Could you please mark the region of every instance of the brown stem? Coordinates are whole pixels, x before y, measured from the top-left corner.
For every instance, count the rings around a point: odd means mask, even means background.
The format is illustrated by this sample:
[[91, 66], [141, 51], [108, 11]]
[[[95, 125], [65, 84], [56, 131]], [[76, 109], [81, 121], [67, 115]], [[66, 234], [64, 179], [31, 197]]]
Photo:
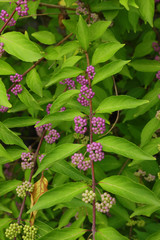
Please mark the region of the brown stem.
[[53, 8], [62, 9], [69, 10], [76, 11], [76, 8], [72, 8], [59, 5], [56, 5], [44, 3], [41, 2], [39, 5], [41, 6], [45, 6], [49, 8]]
[[[16, 8], [11, 14], [8, 19], [5, 23], [0, 30], [0, 35], [2, 32], [10, 21], [13, 16], [16, 12]], [[16, 5], [19, 6], [21, 5]]]
[[[29, 182], [31, 182], [33, 174], [34, 174], [34, 169], [35, 171], [37, 157], [39, 153], [40, 148], [43, 141], [44, 137], [46, 133], [46, 130], [44, 130], [43, 134], [39, 142], [38, 146], [34, 155], [34, 160], [33, 158], [34, 165], [31, 171], [29, 179]], [[20, 211], [17, 221], [17, 222], [19, 225], [21, 220], [22, 214], [25, 206], [26, 196], [28, 195], [28, 191], [26, 194], [26, 195], [23, 200]]]
[[130, 160], [131, 159], [127, 159], [122, 166], [118, 174], [119, 176], [121, 174], [126, 166]]
[[[93, 115], [92, 104], [92, 99], [90, 99], [89, 104], [90, 112], [89, 116], [90, 128], [90, 144], [92, 144], [93, 140], [92, 122]], [[93, 201], [93, 221], [92, 226], [93, 240], [95, 240], [96, 224], [96, 213], [95, 198]], [[92, 180], [92, 190], [95, 194], [95, 184], [96, 186], [95, 177], [94, 168], [94, 164], [93, 160], [91, 160], [91, 164]], [[87, 66], [90, 66], [89, 57], [87, 52], [85, 52], [87, 62]], [[92, 79], [88, 78], [89, 82], [89, 88], [91, 88], [91, 80]]]

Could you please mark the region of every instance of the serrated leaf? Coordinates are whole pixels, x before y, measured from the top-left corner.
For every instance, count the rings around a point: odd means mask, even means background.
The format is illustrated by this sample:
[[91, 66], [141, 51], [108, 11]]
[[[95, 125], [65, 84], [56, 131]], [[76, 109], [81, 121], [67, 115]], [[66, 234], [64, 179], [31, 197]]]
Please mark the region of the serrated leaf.
[[76, 116], [80, 116], [83, 117], [84, 115], [84, 114], [76, 110], [72, 110], [68, 109], [69, 110], [66, 110], [62, 112], [58, 112], [51, 114], [45, 116], [40, 122], [40, 123], [37, 124], [36, 127], [39, 126], [40, 126], [47, 123], [53, 122], [52, 127], [54, 126], [54, 127], [58, 125], [59, 123], [59, 121], [73, 121], [73, 120]]
[[82, 148], [85, 145], [80, 144], [76, 144], [67, 143], [63, 144], [62, 144], [56, 147], [47, 154], [43, 159], [43, 160], [40, 165], [37, 171], [34, 175], [35, 178], [40, 172], [49, 167], [51, 167], [54, 162], [60, 160], [64, 159], [70, 156]]
[[77, 26], [77, 39], [78, 39], [81, 46], [85, 51], [88, 49], [89, 43], [89, 32], [88, 27], [86, 22], [80, 14], [79, 19]]
[[67, 78], [77, 77], [79, 74], [83, 72], [84, 71], [76, 67], [67, 67], [62, 69], [57, 73], [52, 75], [51, 79], [49, 81], [46, 85], [46, 87], [48, 87], [58, 82]]
[[26, 78], [26, 82], [29, 88], [34, 92], [41, 97], [43, 96], [42, 91], [42, 82], [38, 73], [35, 68], [33, 69], [28, 73]]
[[68, 91], [67, 91], [59, 95], [55, 101], [53, 103], [51, 108], [50, 109], [50, 113], [54, 113], [55, 111], [60, 110], [61, 105], [62, 106], [74, 96], [79, 94], [80, 92], [79, 90], [73, 89]]
[[1, 42], [5, 43], [4, 44], [4, 50], [8, 53], [14, 56], [23, 61], [27, 62], [31, 62], [36, 61], [42, 57], [43, 57], [41, 53], [39, 48], [31, 41], [26, 38], [22, 33], [13, 31], [12, 32], [8, 32], [0, 36]]
[[68, 202], [72, 200], [72, 198], [76, 196], [81, 193], [89, 187], [86, 184], [78, 182], [70, 182], [54, 188], [50, 190], [45, 193], [39, 198], [37, 202], [28, 212], [29, 213], [35, 210], [45, 209], [61, 203]]
[[[40, 179], [34, 184], [34, 188], [32, 193], [31, 194], [31, 203], [30, 208], [31, 208], [35, 205], [39, 198], [41, 196], [46, 192], [48, 191], [47, 186], [48, 186], [48, 182], [46, 178], [42, 175]], [[31, 211], [30, 217], [30, 221], [31, 225], [34, 225], [35, 218], [37, 213], [37, 211], [33, 211], [32, 213]]]
[[149, 121], [145, 126], [142, 131], [141, 136], [141, 147], [142, 147], [148, 143], [151, 139], [154, 132], [160, 128], [160, 120], [159, 120], [155, 117]]
[[[160, 201], [156, 196], [150, 189], [143, 185], [135, 182], [130, 179], [129, 177], [123, 176], [119, 176], [115, 175], [117, 176], [112, 176], [104, 179], [99, 182], [99, 185], [105, 190], [118, 195], [134, 202], [138, 203], [147, 204], [151, 204], [155, 205], [160, 206]], [[136, 192], [135, 190], [136, 188]]]
[[32, 36], [40, 42], [44, 44], [49, 45], [56, 43], [55, 35], [51, 32], [47, 31], [37, 31], [39, 32], [35, 32], [31, 34]]
[[136, 2], [139, 7], [140, 14], [142, 15], [143, 20], [149, 23], [152, 28], [153, 26], [153, 21], [154, 13], [155, 5], [155, 1], [153, 0], [137, 0]]
[[54, 163], [53, 164], [52, 170], [61, 174], [63, 174], [70, 177], [72, 179], [78, 181], [86, 181], [91, 180], [80, 172], [80, 171], [73, 167], [68, 162], [64, 160], [60, 160], [62, 161], [58, 161]]
[[8, 63], [2, 60], [0, 60], [0, 75], [9, 75], [17, 73], [16, 72]]
[[96, 49], [93, 55], [92, 60], [92, 65], [96, 65], [96, 64], [104, 62], [110, 59], [118, 50], [124, 46], [124, 44], [121, 44], [117, 42], [110, 42], [108, 43], [100, 44]]
[[0, 196], [2, 196], [9, 192], [14, 190], [21, 182], [22, 181], [15, 180], [11, 179], [13, 180], [3, 181], [1, 181], [0, 188]]
[[112, 21], [98, 21], [94, 23], [89, 26], [89, 40], [92, 41], [96, 40], [101, 37], [109, 26], [110, 26], [111, 22]]
[[144, 104], [148, 103], [150, 101], [144, 100], [137, 99], [126, 95], [120, 95], [118, 96], [111, 96], [103, 100], [100, 104], [96, 110], [97, 113], [109, 113], [120, 110], [132, 108], [135, 108]]
[[122, 70], [123, 66], [130, 62], [130, 61], [117, 60], [113, 62], [112, 62], [108, 64], [107, 64], [101, 68], [99, 69], [98, 70], [95, 75], [93, 80], [92, 85], [94, 85], [99, 82], [109, 77], [118, 73]]
[[6, 119], [3, 123], [7, 128], [12, 128], [21, 127], [25, 127], [35, 125], [36, 122], [40, 120], [38, 119], [37, 119], [26, 116], [27, 117], [15, 117]]
[[95, 240], [112, 240], [110, 239], [115, 240], [128, 240], [128, 238], [122, 235], [115, 229], [111, 227], [105, 227], [107, 228], [102, 228], [97, 231], [95, 235]]
[[22, 139], [17, 136], [14, 132], [9, 129], [1, 122], [0, 123], [0, 139], [6, 144], [13, 145], [17, 145], [25, 149], [27, 149], [26, 145], [23, 143]]
[[103, 139], [96, 141], [101, 143], [103, 147], [103, 151], [116, 153], [116, 154], [124, 156], [130, 159], [134, 159], [134, 161], [129, 165], [133, 165], [141, 162], [147, 160], [157, 160], [149, 154], [145, 152], [140, 148], [133, 143], [123, 138], [112, 136], [108, 136], [103, 138], [101, 138]]
[[11, 107], [12, 106], [8, 100], [6, 89], [4, 84], [0, 78], [0, 105], [2, 105], [6, 107]]
[[144, 72], [156, 72], [160, 70], [160, 62], [155, 60], [143, 59], [137, 59], [139, 60], [135, 60], [128, 64], [131, 66], [137, 71]]

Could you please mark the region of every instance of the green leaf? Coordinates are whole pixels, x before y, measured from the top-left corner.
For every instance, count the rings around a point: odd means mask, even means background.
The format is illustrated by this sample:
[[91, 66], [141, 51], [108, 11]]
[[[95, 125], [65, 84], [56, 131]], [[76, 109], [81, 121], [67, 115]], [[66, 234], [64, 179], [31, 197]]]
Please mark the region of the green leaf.
[[74, 228], [70, 227], [69, 228], [65, 228], [60, 230], [58, 229], [56, 229], [52, 231], [46, 235], [38, 239], [39, 240], [58, 240], [56, 239], [61, 240], [74, 240], [79, 239], [77, 238], [83, 235], [84, 235], [87, 230], [82, 229], [78, 228]]
[[126, 9], [127, 10], [129, 11], [128, 0], [121, 0], [119, 1], [121, 5], [123, 5]]
[[36, 127], [39, 126], [40, 126], [47, 123], [53, 122], [52, 127], [54, 126], [54, 127], [58, 125], [59, 123], [59, 121], [73, 121], [73, 120], [76, 116], [80, 116], [82, 117], [85, 115], [77, 110], [73, 110], [67, 109], [69, 110], [66, 110], [62, 112], [58, 112], [51, 114], [45, 116], [40, 122], [40, 123], [37, 124]]
[[160, 206], [160, 202], [158, 198], [156, 196], [150, 189], [143, 185], [135, 182], [133, 181], [129, 178], [125, 176], [119, 176], [115, 175], [117, 176], [112, 176], [104, 179], [99, 182], [99, 185], [105, 190], [110, 192], [114, 194], [116, 194], [129, 200], [137, 203], [157, 205]]
[[56, 187], [46, 192], [39, 198], [37, 202], [28, 212], [29, 213], [35, 210], [46, 209], [58, 204], [71, 201], [73, 198], [79, 194], [80, 194], [85, 191], [88, 187], [86, 184], [78, 182], [69, 182], [71, 183], [67, 183], [61, 186]]
[[145, 126], [142, 131], [141, 136], [141, 147], [142, 147], [148, 143], [151, 139], [153, 134], [156, 130], [160, 128], [160, 120], [159, 120], [155, 117], [149, 121]]
[[69, 223], [70, 219], [76, 215], [77, 211], [77, 209], [75, 208], [70, 208], [72, 209], [67, 209], [63, 214], [60, 219], [59, 222], [58, 228], [61, 228], [65, 226]]
[[139, 7], [136, 3], [135, 0], [129, 0], [129, 5], [136, 8], [140, 8]]
[[101, 143], [103, 147], [103, 151], [116, 153], [116, 154], [124, 156], [130, 159], [134, 159], [134, 160], [130, 165], [130, 166], [141, 162], [147, 160], [157, 160], [149, 154], [144, 152], [144, 151], [133, 143], [123, 138], [112, 136], [107, 136], [109, 137], [105, 137], [100, 140], [96, 141]]
[[0, 60], [0, 75], [9, 75], [17, 73], [16, 72], [6, 61]]
[[151, 141], [142, 148], [143, 150], [144, 151], [152, 155], [154, 155], [158, 153], [159, 153], [158, 145], [160, 144], [160, 137], [156, 138], [151, 139]]
[[150, 235], [145, 239], [147, 240], [159, 240], [160, 238], [160, 231], [156, 232]]
[[0, 211], [9, 212], [7, 213], [12, 213], [12, 211], [8, 208], [0, 203]]
[[28, 73], [26, 78], [26, 82], [29, 88], [34, 92], [41, 97], [43, 96], [42, 91], [42, 82], [38, 73], [35, 68], [33, 69]]
[[107, 228], [98, 229], [98, 230], [95, 235], [95, 239], [98, 240], [112, 240], [110, 239], [115, 240], [128, 240], [128, 238], [122, 235], [115, 229], [111, 227], [105, 227]]
[[55, 111], [60, 110], [61, 105], [62, 106], [67, 102], [74, 96], [79, 94], [80, 92], [81, 91], [74, 89], [69, 90], [71, 91], [67, 91], [59, 95], [55, 101], [54, 101], [50, 110], [50, 113], [54, 113]]
[[25, 149], [27, 149], [26, 145], [23, 142], [14, 132], [10, 130], [1, 122], [0, 123], [0, 139], [6, 144], [13, 145], [17, 145]]
[[160, 206], [148, 205], [144, 205], [146, 206], [142, 206], [135, 209], [133, 213], [132, 213], [130, 217], [132, 218], [132, 217], [141, 215], [149, 217], [151, 216], [151, 214], [160, 209]]
[[44, 44], [49, 45], [56, 43], [55, 35], [51, 32], [47, 31], [37, 31], [39, 32], [35, 32], [31, 34], [32, 36], [40, 42]]
[[137, 59], [139, 60], [135, 60], [132, 62], [128, 64], [133, 67], [136, 71], [145, 72], [156, 72], [160, 70], [160, 62], [155, 60], [143, 59]]
[[124, 46], [124, 44], [121, 44], [117, 42], [111, 42], [102, 44], [98, 47], [97, 47], [93, 55], [92, 60], [92, 65], [96, 65], [96, 64], [104, 62], [110, 59], [118, 50]]
[[135, 49], [134, 56], [132, 57], [143, 57], [149, 54], [153, 51], [153, 47], [152, 46], [153, 40], [147, 40], [149, 41], [144, 41], [137, 45]]
[[4, 181], [2, 182], [1, 180], [0, 185], [0, 196], [2, 196], [9, 192], [14, 190], [21, 182], [22, 181], [14, 180], [10, 180], [8, 181]]
[[90, 8], [91, 6], [91, 11], [94, 12], [98, 12], [108, 10], [118, 10], [123, 8], [119, 5], [118, 1], [107, 0], [109, 1], [105, 2], [102, 2], [94, 4], [91, 5]]
[[66, 60], [62, 65], [61, 68], [70, 67], [74, 66], [82, 57], [83, 56], [72, 56]]
[[37, 119], [26, 116], [27, 117], [15, 117], [6, 119], [3, 123], [7, 128], [25, 127], [35, 125], [36, 122], [40, 120], [38, 119]]
[[6, 107], [10, 107], [13, 106], [9, 103], [6, 90], [5, 86], [1, 79], [0, 80], [0, 105], [2, 105]]
[[126, 95], [120, 95], [118, 96], [111, 96], [103, 100], [98, 107], [96, 111], [98, 113], [109, 113], [120, 110], [132, 108], [135, 108], [141, 105], [148, 103], [150, 101], [137, 99]]
[[53, 164], [52, 170], [61, 174], [63, 174], [70, 177], [72, 179], [78, 181], [87, 181], [90, 179], [84, 175], [78, 170], [74, 167], [71, 166], [71, 164], [64, 160], [60, 160], [62, 161], [58, 161], [54, 163]]
[[109, 26], [110, 26], [111, 22], [112, 21], [98, 21], [94, 23], [89, 26], [89, 40], [92, 41], [96, 40], [101, 37]]
[[46, 87], [48, 87], [58, 82], [67, 78], [77, 77], [79, 74], [83, 72], [84, 71], [76, 67], [67, 67], [62, 69], [57, 73], [52, 75], [51, 79], [49, 81], [46, 85]]
[[67, 143], [63, 144], [62, 144], [56, 147], [47, 154], [43, 159], [43, 160], [40, 165], [37, 171], [34, 175], [35, 178], [41, 171], [42, 171], [47, 168], [52, 166], [55, 161], [61, 160], [66, 158], [70, 156], [82, 148], [85, 145], [80, 144], [76, 144]]
[[152, 28], [153, 26], [153, 21], [154, 13], [155, 5], [155, 1], [153, 0], [137, 0], [136, 3], [138, 4], [140, 13], [141, 14], [144, 21], [149, 23], [151, 26]]
[[23, 91], [19, 94], [18, 95], [18, 96], [22, 103], [24, 103], [27, 108], [30, 114], [31, 113], [33, 115], [35, 114], [35, 110], [42, 110], [42, 109], [38, 103], [28, 91], [23, 85]]
[[81, 46], [85, 51], [88, 49], [89, 43], [89, 32], [88, 27], [86, 22], [80, 14], [79, 19], [77, 26], [77, 39], [78, 39]]
[[39, 48], [38, 48], [36, 44], [26, 38], [25, 35], [19, 32], [11, 31], [13, 32], [8, 32], [4, 34], [0, 37], [2, 42], [4, 43], [4, 50], [8, 53], [22, 60], [22, 61], [31, 62], [36, 61], [42, 57], [42, 55]]
[[13, 161], [13, 160], [10, 154], [8, 154], [8, 153], [2, 145], [0, 143], [0, 164], [3, 164], [3, 162], [2, 162], [4, 158], [9, 162], [9, 161]]
[[101, 68], [99, 69], [98, 70], [95, 75], [93, 80], [92, 85], [93, 85], [109, 77], [118, 73], [122, 70], [123, 66], [130, 62], [130, 61], [117, 60], [113, 62], [112, 62], [108, 64], [107, 64]]

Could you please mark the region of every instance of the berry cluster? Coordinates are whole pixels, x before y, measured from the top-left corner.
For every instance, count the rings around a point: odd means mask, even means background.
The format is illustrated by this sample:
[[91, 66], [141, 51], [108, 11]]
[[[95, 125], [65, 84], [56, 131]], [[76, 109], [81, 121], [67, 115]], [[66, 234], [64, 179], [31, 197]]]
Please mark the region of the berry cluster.
[[[38, 136], [41, 137], [44, 130], [46, 130], [50, 131], [52, 127], [52, 124], [50, 123], [46, 124], [44, 124], [41, 126], [35, 128]], [[36, 124], [37, 125], [40, 121], [37, 121]]]
[[48, 114], [50, 114], [50, 109], [52, 105], [52, 104], [49, 103], [46, 108], [47, 115]]
[[35, 240], [36, 239], [37, 229], [37, 228], [33, 226], [25, 225], [23, 228], [23, 234], [22, 239], [25, 240]]
[[82, 194], [82, 198], [83, 196], [82, 201], [84, 201], [86, 203], [92, 203], [96, 196], [96, 194], [91, 190], [92, 191], [85, 190], [84, 194], [83, 192]]
[[101, 144], [96, 142], [92, 142], [91, 144], [87, 144], [87, 152], [91, 153], [89, 154], [89, 158], [93, 161], [97, 162], [98, 161], [102, 161], [100, 160], [104, 159], [104, 152], [102, 152], [102, 146]]
[[23, 185], [18, 186], [16, 189], [16, 190], [18, 197], [20, 197], [24, 198], [26, 195], [27, 190], [28, 192], [32, 192], [34, 188], [34, 185], [31, 183], [27, 181], [26, 181], [21, 184]]
[[86, 85], [89, 84], [88, 78], [87, 80], [85, 77], [86, 76], [80, 75], [78, 76], [77, 76], [76, 80], [78, 80], [76, 81], [82, 85]]
[[18, 94], [22, 92], [22, 86], [20, 84], [16, 84], [15, 87], [12, 88], [11, 91], [13, 94], [17, 96]]
[[85, 85], [81, 86], [81, 87], [79, 96], [77, 100], [80, 104], [81, 103], [82, 106], [89, 106], [89, 102], [88, 99], [92, 99], [93, 98], [95, 94], [92, 90], [93, 89], [89, 88]]
[[75, 89], [75, 82], [70, 78], [66, 78], [68, 79], [64, 79], [64, 80], [59, 82], [59, 83], [64, 85], [65, 84], [66, 84], [68, 89], [71, 90], [71, 89]]
[[43, 138], [45, 139], [47, 143], [51, 144], [55, 142], [59, 137], [60, 139], [60, 135], [55, 129], [52, 129], [48, 131], [50, 132]]
[[158, 71], [156, 75], [156, 77], [159, 81], [160, 79], [160, 71]]
[[19, 82], [23, 80], [23, 76], [17, 73], [13, 76], [12, 74], [10, 77], [10, 82], [11, 80], [14, 84], [15, 83]]
[[98, 118], [94, 117], [92, 119], [92, 126], [93, 124], [92, 131], [96, 134], [102, 134], [106, 131], [105, 120], [103, 118], [97, 117]]
[[6, 237], [10, 239], [12, 239], [16, 238], [18, 234], [20, 234], [22, 230], [22, 226], [20, 225], [17, 224], [19, 223], [13, 223], [12, 225], [11, 223], [8, 229], [6, 229], [5, 234]]
[[76, 116], [74, 119], [75, 125], [75, 129], [74, 129], [76, 133], [84, 134], [87, 130], [87, 127], [84, 126], [87, 126], [87, 119], [84, 119], [80, 116]]
[[81, 14], [86, 15], [88, 14], [88, 11], [86, 7], [84, 7], [84, 3], [79, 1], [80, 0], [76, 1], [76, 2], [78, 6], [76, 9], [76, 14], [79, 15]]
[[24, 17], [22, 16], [27, 16], [28, 15], [28, 11], [29, 9], [27, 4], [27, 0], [19, 0], [15, 3], [19, 6], [16, 7], [16, 12], [17, 10], [18, 15]]
[[66, 108], [64, 107], [62, 107], [59, 112], [62, 112], [66, 110]]
[[137, 225], [139, 227], [144, 227], [145, 225], [145, 221], [143, 220], [135, 220], [131, 219], [125, 224], [130, 227], [133, 226]]
[[32, 169], [34, 165], [33, 159], [34, 157], [35, 156], [31, 153], [27, 153], [23, 152], [21, 155], [21, 159], [22, 161], [21, 166], [23, 170], [30, 169]]
[[3, 49], [4, 43], [1, 42], [0, 45], [0, 58], [1, 58], [5, 50]]
[[[1, 10], [0, 19], [4, 22], [6, 23], [9, 17], [9, 13], [8, 15], [7, 11], [3, 10]], [[8, 23], [7, 25], [9, 26], [13, 26], [17, 23], [16, 22], [12, 17], [11, 19]]]
[[101, 203], [96, 202], [96, 207], [97, 211], [105, 213], [108, 213], [113, 204], [114, 204], [116, 203], [115, 198], [111, 197], [111, 195], [106, 192], [103, 194], [101, 194]]
[[84, 158], [83, 154], [81, 153], [75, 153], [71, 158], [73, 164], [77, 166], [78, 168], [79, 169], [80, 169], [84, 171], [85, 171], [89, 168], [91, 168], [90, 159], [88, 158]]
[[[1, 105], [0, 108], [0, 112], [5, 113], [3, 112], [7, 112], [8, 109], [9, 108]], [[10, 94], [7, 94], [8, 100], [10, 100]]]
[[145, 180], [149, 182], [154, 181], [156, 177], [154, 175], [150, 174], [149, 173], [147, 177], [146, 174], [146, 172], [140, 169], [136, 172], [134, 172], [134, 175], [138, 177], [144, 177]]
[[95, 75], [95, 68], [91, 65], [87, 67], [86, 72], [88, 75], [88, 76], [92, 81]]

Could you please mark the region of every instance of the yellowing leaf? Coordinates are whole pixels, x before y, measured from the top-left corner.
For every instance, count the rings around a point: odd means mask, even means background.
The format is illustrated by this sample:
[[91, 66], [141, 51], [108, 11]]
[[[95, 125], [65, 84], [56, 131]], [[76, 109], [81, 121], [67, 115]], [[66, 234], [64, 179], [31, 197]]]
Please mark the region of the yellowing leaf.
[[[31, 194], [31, 204], [30, 208], [32, 208], [37, 201], [38, 201], [39, 197], [45, 193], [47, 190], [48, 192], [47, 185], [48, 187], [48, 182], [46, 178], [43, 175], [43, 173], [41, 177], [34, 185], [34, 189], [32, 193]], [[37, 212], [37, 210], [32, 212], [31, 211], [30, 218], [30, 222], [32, 226], [34, 223]]]

